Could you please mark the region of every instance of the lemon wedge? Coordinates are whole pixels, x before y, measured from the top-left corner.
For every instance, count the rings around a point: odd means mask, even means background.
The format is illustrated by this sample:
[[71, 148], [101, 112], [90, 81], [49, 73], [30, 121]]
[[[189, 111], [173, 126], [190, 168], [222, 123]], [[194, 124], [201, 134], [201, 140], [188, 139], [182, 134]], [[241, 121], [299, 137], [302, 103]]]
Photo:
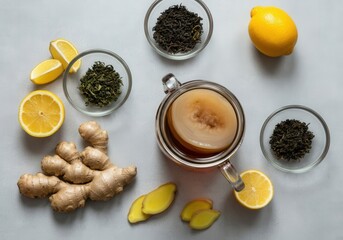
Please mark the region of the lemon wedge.
[[45, 84], [51, 82], [55, 80], [63, 73], [64, 69], [61, 62], [59, 60], [55, 59], [50, 59], [42, 62], [37, 65], [32, 71], [30, 77], [31, 81], [36, 84]]
[[[59, 60], [62, 64], [64, 69], [66, 69], [68, 65], [72, 60], [74, 58], [78, 55], [78, 51], [77, 50], [72, 43], [67, 40], [61, 38], [50, 42], [49, 49], [50, 52], [53, 58]], [[81, 60], [80, 59], [74, 63], [69, 72], [74, 73], [80, 68], [81, 64]]]
[[239, 203], [246, 207], [250, 209], [259, 209], [265, 207], [272, 200], [273, 196], [273, 186], [271, 180], [263, 173], [257, 170], [249, 170], [242, 173], [241, 176], [242, 179], [245, 184], [245, 188], [240, 192], [234, 191], [234, 194]]
[[64, 121], [65, 115], [64, 105], [60, 98], [52, 92], [45, 90], [37, 90], [28, 94], [22, 101], [19, 108], [19, 122], [24, 131], [30, 135], [36, 137], [45, 137], [50, 136], [56, 132], [62, 125]]

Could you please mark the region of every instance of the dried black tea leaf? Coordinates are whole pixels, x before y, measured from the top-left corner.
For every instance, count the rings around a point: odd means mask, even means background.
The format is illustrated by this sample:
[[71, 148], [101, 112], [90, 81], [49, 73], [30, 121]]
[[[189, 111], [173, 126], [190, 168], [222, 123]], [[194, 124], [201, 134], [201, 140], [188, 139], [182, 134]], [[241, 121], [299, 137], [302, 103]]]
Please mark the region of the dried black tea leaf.
[[312, 139], [314, 138], [314, 134], [309, 130], [308, 125], [310, 124], [293, 119], [288, 119], [281, 122], [276, 125], [269, 142], [272, 150], [276, 157], [280, 159], [288, 161], [295, 160], [299, 160], [303, 158], [305, 154], [310, 152], [311, 147], [312, 143]]
[[168, 52], [173, 54], [180, 53], [185, 53], [191, 51], [196, 45], [196, 44], [201, 42], [201, 37], [203, 30], [202, 18], [198, 16], [198, 14], [191, 12], [184, 6], [180, 4], [181, 5], [175, 5], [170, 7], [162, 13], [158, 18], [156, 24], [153, 28], [153, 37], [158, 45], [163, 49]]

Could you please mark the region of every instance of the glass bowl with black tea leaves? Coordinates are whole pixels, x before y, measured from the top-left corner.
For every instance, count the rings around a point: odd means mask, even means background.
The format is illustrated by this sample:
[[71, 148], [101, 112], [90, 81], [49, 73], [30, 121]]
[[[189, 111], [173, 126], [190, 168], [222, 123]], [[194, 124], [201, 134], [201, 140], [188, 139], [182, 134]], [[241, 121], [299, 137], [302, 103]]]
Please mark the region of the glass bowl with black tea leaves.
[[[113, 52], [102, 49], [93, 49], [81, 53], [74, 58], [67, 67], [64, 73], [63, 80], [63, 88], [66, 98], [73, 107], [84, 114], [96, 117], [108, 115], [123, 105], [129, 96], [132, 86], [132, 78], [130, 70], [127, 64], [120, 56]], [[69, 71], [78, 60], [81, 60], [81, 65], [77, 72], [73, 73]]]
[[287, 105], [273, 112], [265, 121], [261, 129], [260, 136], [260, 145], [265, 158], [276, 168], [284, 172], [299, 173], [307, 172], [319, 164], [325, 157], [329, 149], [330, 143], [330, 135], [328, 126], [322, 117], [315, 111], [307, 107], [299, 105]]
[[191, 58], [195, 56], [207, 46], [211, 38], [213, 30], [213, 20], [210, 11], [203, 1], [199, 0], [155, 0], [147, 11], [144, 22], [144, 29], [146, 37], [149, 43], [158, 54], [169, 59], [176, 60], [183, 60]]

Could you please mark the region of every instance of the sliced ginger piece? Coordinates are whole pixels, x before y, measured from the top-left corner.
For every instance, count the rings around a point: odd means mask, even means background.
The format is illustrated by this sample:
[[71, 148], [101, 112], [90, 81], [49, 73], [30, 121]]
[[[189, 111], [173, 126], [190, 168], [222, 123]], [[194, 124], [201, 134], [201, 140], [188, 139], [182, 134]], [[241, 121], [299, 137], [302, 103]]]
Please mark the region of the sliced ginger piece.
[[161, 213], [167, 209], [168, 209], [170, 205], [171, 205], [175, 198], [176, 191], [177, 189], [176, 184], [170, 182], [162, 185], [157, 188], [146, 195], [143, 201], [142, 206], [142, 212], [146, 214], [157, 214]]
[[189, 222], [191, 219], [194, 213], [198, 212], [199, 210], [212, 209], [213, 204], [212, 200], [204, 198], [198, 198], [200, 199], [195, 199], [187, 203], [181, 212], [181, 214], [180, 215], [182, 220], [185, 221]]
[[199, 230], [203, 230], [208, 228], [219, 218], [220, 214], [220, 212], [212, 209], [204, 209], [206, 210], [201, 210], [193, 214], [193, 215], [190, 221], [189, 225], [192, 229]]
[[143, 212], [142, 211], [142, 205], [146, 195], [141, 195], [143, 196], [138, 197], [132, 204], [129, 210], [128, 217], [128, 221], [131, 223], [136, 223], [147, 220], [152, 215], [146, 214]]

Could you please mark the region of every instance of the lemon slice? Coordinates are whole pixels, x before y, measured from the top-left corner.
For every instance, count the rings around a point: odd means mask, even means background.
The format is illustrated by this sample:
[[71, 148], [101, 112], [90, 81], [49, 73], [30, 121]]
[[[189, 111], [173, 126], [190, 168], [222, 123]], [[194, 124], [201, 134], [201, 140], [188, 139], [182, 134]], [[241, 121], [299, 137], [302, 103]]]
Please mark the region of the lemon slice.
[[[78, 55], [78, 51], [77, 50], [72, 43], [67, 40], [63, 39], [58, 39], [50, 42], [49, 50], [53, 58], [59, 60], [62, 64], [64, 68], [65, 69], [66, 69], [68, 65], [72, 60], [74, 58]], [[74, 72], [75, 72], [80, 68], [81, 64], [81, 60], [80, 59], [74, 63], [69, 72], [73, 73]]]
[[61, 100], [58, 96], [51, 92], [46, 90], [37, 90], [28, 94], [22, 101], [20, 105], [19, 112], [19, 121], [21, 126], [25, 132], [32, 136], [37, 137], [45, 137], [50, 136], [56, 132], [60, 128], [64, 121], [65, 113], [63, 102]]
[[273, 196], [273, 186], [271, 180], [263, 173], [259, 171], [255, 170], [249, 170], [242, 173], [241, 176], [242, 179], [245, 184], [245, 188], [239, 192], [234, 191], [234, 194], [237, 200], [244, 206], [250, 209], [259, 209], [264, 207], [272, 200]]
[[30, 77], [31, 81], [36, 84], [45, 84], [53, 81], [56, 79], [63, 73], [64, 69], [61, 62], [59, 60], [55, 59], [50, 59], [42, 62], [37, 65], [32, 71]]

